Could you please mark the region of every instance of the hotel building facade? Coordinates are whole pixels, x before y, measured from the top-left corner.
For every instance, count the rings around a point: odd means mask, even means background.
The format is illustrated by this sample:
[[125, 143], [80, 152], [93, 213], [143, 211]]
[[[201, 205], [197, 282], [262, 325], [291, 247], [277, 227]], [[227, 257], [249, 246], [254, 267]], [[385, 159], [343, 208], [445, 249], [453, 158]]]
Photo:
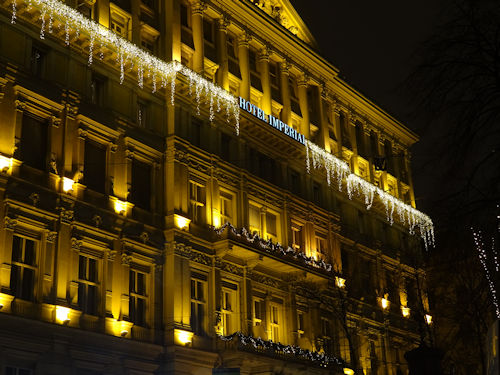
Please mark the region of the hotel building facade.
[[408, 374], [403, 354], [418, 345], [431, 320], [425, 289], [425, 274], [414, 259], [432, 240], [432, 221], [416, 209], [410, 170], [410, 147], [418, 137], [340, 78], [338, 70], [317, 53], [314, 39], [288, 0], [214, 0], [210, 1], [150, 0], [4, 0], [0, 12], [0, 363], [2, 374], [204, 374], [219, 373], [270, 374]]

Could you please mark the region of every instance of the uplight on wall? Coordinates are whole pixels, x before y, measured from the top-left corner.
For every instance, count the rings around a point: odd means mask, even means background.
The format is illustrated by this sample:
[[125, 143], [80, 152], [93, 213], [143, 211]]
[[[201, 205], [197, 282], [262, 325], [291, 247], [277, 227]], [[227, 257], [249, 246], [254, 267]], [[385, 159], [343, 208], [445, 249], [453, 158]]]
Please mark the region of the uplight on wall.
[[13, 163], [13, 159], [0, 155], [0, 172], [6, 172], [12, 168]]
[[336, 286], [340, 288], [344, 288], [346, 284], [346, 280], [343, 278], [336, 276], [335, 279]]
[[390, 302], [386, 297], [382, 297], [380, 301], [381, 301], [381, 305], [384, 310], [388, 309], [390, 304]]
[[426, 314], [425, 316], [425, 320], [428, 325], [431, 325], [433, 321], [432, 319], [433, 319], [431, 315], [430, 314]]
[[401, 309], [403, 317], [407, 318], [408, 317], [410, 316], [410, 308], [403, 306], [402, 305]]
[[73, 190], [74, 182], [75, 184], [74, 180], [71, 179], [66, 177], [63, 177], [62, 182], [62, 188], [65, 193], [67, 193]]
[[345, 375], [354, 375], [354, 371], [352, 369], [348, 368], [343, 368], [343, 371]]
[[176, 343], [179, 344], [186, 346], [192, 343], [193, 336], [193, 332], [187, 331], [188, 330], [175, 329], [174, 334]]
[[62, 306], [56, 306], [56, 319], [57, 323], [64, 324], [68, 324], [70, 321], [70, 308]]
[[118, 214], [122, 215], [126, 215], [128, 202], [117, 199], [119, 198], [114, 197], [110, 197], [111, 201], [112, 199], [114, 211]]
[[219, 210], [215, 209], [213, 209], [213, 227], [218, 228], [220, 228], [221, 224], [221, 219], [220, 215]]
[[189, 230], [189, 225], [191, 220], [187, 218], [177, 214], [174, 214], [174, 221], [175, 225], [178, 229], [185, 230]]

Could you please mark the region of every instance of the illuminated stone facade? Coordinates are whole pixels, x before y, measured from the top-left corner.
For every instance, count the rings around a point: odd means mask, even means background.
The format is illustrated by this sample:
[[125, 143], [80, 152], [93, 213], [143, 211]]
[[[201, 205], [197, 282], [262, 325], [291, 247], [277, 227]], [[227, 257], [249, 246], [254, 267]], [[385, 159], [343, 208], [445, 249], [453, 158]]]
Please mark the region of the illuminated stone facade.
[[0, 19], [0, 365], [4, 374], [210, 374], [229, 370], [245, 374], [340, 374], [352, 367], [369, 374], [407, 374], [403, 353], [418, 344], [425, 314], [430, 314], [425, 292], [425, 274], [414, 266], [414, 256], [433, 227], [429, 219], [415, 209], [408, 148], [418, 137], [339, 78], [337, 70], [314, 51], [315, 41], [288, 1], [245, 1], [69, 0], [66, 4], [80, 13], [72, 12], [57, 0], [19, 0], [2, 2]]

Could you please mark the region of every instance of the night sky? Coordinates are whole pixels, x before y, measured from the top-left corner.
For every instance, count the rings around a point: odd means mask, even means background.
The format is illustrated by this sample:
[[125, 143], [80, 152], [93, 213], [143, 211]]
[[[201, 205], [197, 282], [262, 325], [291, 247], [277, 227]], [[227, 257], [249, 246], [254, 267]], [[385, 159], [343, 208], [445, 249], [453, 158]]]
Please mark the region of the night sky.
[[440, 4], [442, 0], [403, 1], [399, 0], [370, 1], [354, 0], [344, 1], [326, 0], [291, 0], [292, 4], [300, 15], [319, 44], [320, 53], [338, 68], [342, 77], [375, 103], [410, 127], [415, 127], [409, 121], [408, 113], [414, 109], [397, 89], [417, 63], [416, 51], [424, 40], [430, 36], [439, 18]]

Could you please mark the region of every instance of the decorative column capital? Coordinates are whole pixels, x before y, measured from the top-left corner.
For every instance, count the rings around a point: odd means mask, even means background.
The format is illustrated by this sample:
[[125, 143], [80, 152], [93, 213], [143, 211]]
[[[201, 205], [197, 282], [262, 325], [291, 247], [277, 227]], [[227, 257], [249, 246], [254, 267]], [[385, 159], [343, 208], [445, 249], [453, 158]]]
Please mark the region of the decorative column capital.
[[250, 41], [252, 40], [252, 36], [251, 35], [248, 31], [244, 31], [243, 33], [238, 36], [238, 47], [243, 47], [248, 48], [249, 46]]
[[201, 0], [196, 0], [191, 3], [192, 13], [192, 15], [198, 15], [203, 16], [204, 11], [206, 10], [207, 6], [206, 2]]
[[217, 30], [223, 32], [227, 32], [227, 27], [231, 24], [230, 17], [228, 14], [224, 14], [217, 20], [216, 27], [217, 25]]
[[299, 78], [297, 81], [298, 88], [303, 87], [307, 88], [309, 84], [308, 85], [309, 80], [309, 76], [307, 73], [303, 73]]
[[272, 51], [270, 46], [269, 45], [265, 45], [260, 51], [258, 58], [259, 62], [269, 62], [270, 58], [271, 51]]
[[288, 75], [289, 75], [289, 72], [291, 65], [289, 61], [285, 59], [279, 65], [281, 73]]

